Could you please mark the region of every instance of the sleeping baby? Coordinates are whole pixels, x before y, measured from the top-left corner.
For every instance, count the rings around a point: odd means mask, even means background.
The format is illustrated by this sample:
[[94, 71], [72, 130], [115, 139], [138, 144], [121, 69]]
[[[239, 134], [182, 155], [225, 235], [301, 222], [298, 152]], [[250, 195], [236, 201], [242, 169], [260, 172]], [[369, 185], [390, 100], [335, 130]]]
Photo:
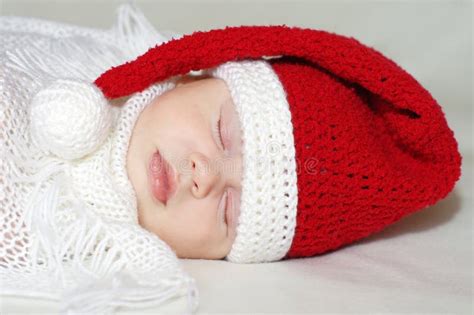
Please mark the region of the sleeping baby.
[[[107, 32], [45, 22], [4, 19], [0, 24], [4, 33], [0, 87], [3, 95], [2, 138], [7, 164], [2, 165], [4, 201], [0, 198], [5, 229], [0, 234], [2, 291], [62, 299], [65, 310], [105, 312], [123, 305], [141, 306], [159, 303], [187, 288], [191, 309], [195, 309], [197, 293], [193, 280], [182, 271], [177, 258], [220, 259], [236, 263], [260, 263], [317, 255], [339, 249], [379, 231], [406, 216], [436, 203], [449, 193], [460, 176], [461, 159], [455, 138], [437, 101], [405, 70], [376, 50], [352, 38], [320, 30], [284, 26], [238, 26], [199, 32], [175, 38], [162, 38], [138, 10], [122, 5], [119, 23]], [[8, 48], [10, 43], [30, 43]]]
[[209, 76], [183, 76], [177, 82], [177, 87], [155, 99], [143, 110], [135, 124], [127, 155], [127, 171], [138, 198], [138, 217], [141, 225], [156, 234], [173, 248], [179, 257], [215, 259], [222, 259], [228, 254], [235, 239], [241, 191], [242, 162], [240, 122], [230, 94], [223, 80]]
[[276, 26], [272, 27], [238, 27], [196, 33], [151, 49], [135, 60], [105, 72], [95, 82], [110, 100], [146, 89], [149, 84], [187, 73], [194, 69], [204, 69], [205, 76], [182, 76], [174, 89], [156, 98], [144, 109], [136, 123], [128, 151], [127, 170], [138, 197], [138, 216], [141, 225], [167, 242], [180, 258], [226, 259], [235, 262], [261, 262], [316, 255], [342, 247], [374, 233], [405, 216], [435, 203], [449, 193], [460, 175], [460, 158], [455, 140], [436, 101], [407, 73], [383, 55], [353, 39], [315, 30]]

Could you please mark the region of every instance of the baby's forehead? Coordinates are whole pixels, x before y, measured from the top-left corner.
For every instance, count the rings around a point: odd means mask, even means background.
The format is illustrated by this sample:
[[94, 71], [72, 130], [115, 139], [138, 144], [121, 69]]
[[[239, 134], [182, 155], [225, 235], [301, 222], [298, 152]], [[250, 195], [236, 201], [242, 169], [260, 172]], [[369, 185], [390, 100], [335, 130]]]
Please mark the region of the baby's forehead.
[[218, 103], [219, 107], [226, 104], [234, 106], [232, 95], [228, 85], [223, 79], [207, 74], [193, 75], [195, 74], [187, 74], [179, 77], [176, 81], [176, 85], [174, 91], [170, 91], [170, 94], [177, 95], [193, 99], [206, 99], [215, 103]]

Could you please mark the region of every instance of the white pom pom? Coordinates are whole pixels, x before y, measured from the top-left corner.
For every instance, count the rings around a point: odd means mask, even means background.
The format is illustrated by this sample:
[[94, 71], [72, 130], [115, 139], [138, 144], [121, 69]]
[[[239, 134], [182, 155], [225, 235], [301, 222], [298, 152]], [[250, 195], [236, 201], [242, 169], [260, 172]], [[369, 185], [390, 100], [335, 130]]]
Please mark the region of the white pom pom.
[[91, 83], [65, 79], [60, 79], [38, 92], [33, 98], [30, 109], [30, 133], [33, 140], [41, 148], [62, 158], [70, 160], [80, 158], [94, 151], [104, 142], [108, 135], [112, 124], [112, 109], [98, 87]]

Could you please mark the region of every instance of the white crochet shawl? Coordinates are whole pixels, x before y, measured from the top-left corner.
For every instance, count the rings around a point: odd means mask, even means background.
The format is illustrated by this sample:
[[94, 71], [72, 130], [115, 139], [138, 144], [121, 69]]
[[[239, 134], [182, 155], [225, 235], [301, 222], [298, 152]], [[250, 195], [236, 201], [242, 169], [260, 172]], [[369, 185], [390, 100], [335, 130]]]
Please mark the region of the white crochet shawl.
[[138, 225], [135, 194], [126, 174], [126, 152], [134, 123], [143, 107], [155, 96], [175, 86], [171, 81], [153, 85], [145, 91], [117, 101], [110, 135], [96, 151], [80, 159], [67, 160], [56, 157], [41, 150], [30, 140], [28, 112], [32, 97], [50, 81], [59, 78], [79, 79], [91, 82], [107, 69], [134, 59], [151, 47], [182, 35], [171, 32], [158, 33], [139, 10], [126, 4], [119, 7], [115, 25], [107, 30], [93, 29], [26, 17], [0, 17], [0, 294], [26, 296], [59, 300], [63, 312], [74, 313], [93, 312], [110, 313], [121, 307], [144, 307], [157, 305], [175, 297], [186, 295], [188, 299], [187, 312], [194, 312], [198, 304], [198, 294], [195, 281], [184, 272], [176, 255], [167, 244]]

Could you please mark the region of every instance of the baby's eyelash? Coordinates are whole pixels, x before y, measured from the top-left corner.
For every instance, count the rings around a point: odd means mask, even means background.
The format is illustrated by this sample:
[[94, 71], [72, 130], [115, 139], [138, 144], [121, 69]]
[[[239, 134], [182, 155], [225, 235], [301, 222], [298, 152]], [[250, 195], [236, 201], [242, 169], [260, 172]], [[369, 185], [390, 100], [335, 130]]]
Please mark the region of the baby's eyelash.
[[222, 139], [220, 124], [221, 119], [220, 117], [217, 121], [217, 122], [214, 127], [214, 131], [217, 135], [219, 141], [222, 147], [222, 148], [226, 148], [224, 147], [224, 143]]
[[226, 215], [228, 204], [228, 191], [224, 192], [224, 208], [222, 212], [222, 222], [227, 225], [227, 220]]

